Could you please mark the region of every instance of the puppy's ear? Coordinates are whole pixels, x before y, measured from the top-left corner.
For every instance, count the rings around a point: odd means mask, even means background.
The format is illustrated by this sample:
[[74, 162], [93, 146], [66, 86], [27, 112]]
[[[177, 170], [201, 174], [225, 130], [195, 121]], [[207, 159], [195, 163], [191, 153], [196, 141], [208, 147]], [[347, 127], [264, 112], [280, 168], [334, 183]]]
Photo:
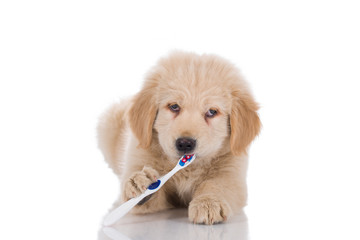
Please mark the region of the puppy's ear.
[[130, 126], [133, 132], [137, 138], [139, 142], [139, 147], [145, 148], [149, 147], [151, 143], [153, 126], [154, 122], [157, 112], [157, 108], [155, 99], [156, 87], [157, 84], [153, 81], [148, 81], [144, 86], [142, 90], [136, 95], [134, 99], [131, 107], [129, 110], [129, 120]]
[[233, 99], [231, 112], [230, 117], [230, 125], [231, 129], [230, 140], [230, 144], [231, 150], [234, 155], [240, 155], [245, 152], [246, 153], [247, 148], [252, 141], [258, 134], [260, 132], [261, 124], [260, 120], [257, 113], [258, 107], [257, 103], [253, 100], [252, 96], [246, 93], [241, 93], [238, 91], [233, 91]]

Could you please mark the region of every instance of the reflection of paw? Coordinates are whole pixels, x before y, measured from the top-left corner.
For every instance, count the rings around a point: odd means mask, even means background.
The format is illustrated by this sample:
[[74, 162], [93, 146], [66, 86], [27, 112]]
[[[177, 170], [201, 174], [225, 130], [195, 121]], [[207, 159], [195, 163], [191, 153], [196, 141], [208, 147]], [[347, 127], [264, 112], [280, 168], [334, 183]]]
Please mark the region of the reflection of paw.
[[219, 200], [218, 198], [206, 195], [208, 196], [200, 196], [194, 199], [190, 202], [189, 211], [189, 218], [192, 222], [200, 224], [202, 223], [210, 225], [216, 223], [222, 222], [226, 220], [230, 213], [230, 208], [227, 202], [223, 200]]
[[142, 171], [136, 172], [127, 180], [124, 186], [124, 198], [127, 200], [138, 196], [144, 192], [148, 187], [151, 183], [155, 182], [159, 176], [158, 172], [152, 168], [150, 167], [144, 167]]

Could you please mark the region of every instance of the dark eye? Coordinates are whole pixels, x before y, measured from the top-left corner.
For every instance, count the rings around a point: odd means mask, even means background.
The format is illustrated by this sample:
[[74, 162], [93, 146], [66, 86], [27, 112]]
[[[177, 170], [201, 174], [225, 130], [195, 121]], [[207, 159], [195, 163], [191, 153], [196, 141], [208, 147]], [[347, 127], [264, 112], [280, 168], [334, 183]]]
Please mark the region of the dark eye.
[[170, 103], [169, 108], [172, 112], [178, 113], [180, 110], [180, 106], [177, 104], [171, 104]]
[[209, 118], [211, 118], [215, 116], [215, 114], [216, 116], [218, 112], [216, 111], [218, 110], [210, 109], [206, 112], [205, 116]]

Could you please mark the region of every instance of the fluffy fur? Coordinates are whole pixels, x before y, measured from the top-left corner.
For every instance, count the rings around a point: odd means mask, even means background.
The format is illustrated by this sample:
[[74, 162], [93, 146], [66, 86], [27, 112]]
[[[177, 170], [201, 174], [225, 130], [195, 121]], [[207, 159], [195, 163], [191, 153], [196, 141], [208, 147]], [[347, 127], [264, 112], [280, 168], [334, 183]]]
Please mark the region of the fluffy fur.
[[[188, 167], [178, 172], [156, 193], [145, 203], [134, 208], [132, 213], [149, 213], [176, 207], [188, 207], [190, 222], [211, 224], [223, 221], [246, 205], [247, 193], [246, 181], [247, 159], [246, 149], [259, 132], [261, 124], [257, 113], [258, 107], [237, 69], [231, 64], [218, 56], [176, 52], [163, 59], [150, 71], [140, 92], [130, 100], [112, 105], [101, 117], [98, 127], [98, 136], [99, 146], [107, 162], [121, 181], [121, 195], [117, 205], [143, 192], [149, 184], [172, 169], [181, 155], [175, 147], [175, 140], [181, 137], [190, 137], [196, 140], [196, 147], [193, 152], [197, 154], [196, 160]], [[210, 108], [218, 112], [214, 117], [207, 117], [206, 113]], [[168, 107], [173, 104], [179, 104], [180, 112], [174, 112]]]

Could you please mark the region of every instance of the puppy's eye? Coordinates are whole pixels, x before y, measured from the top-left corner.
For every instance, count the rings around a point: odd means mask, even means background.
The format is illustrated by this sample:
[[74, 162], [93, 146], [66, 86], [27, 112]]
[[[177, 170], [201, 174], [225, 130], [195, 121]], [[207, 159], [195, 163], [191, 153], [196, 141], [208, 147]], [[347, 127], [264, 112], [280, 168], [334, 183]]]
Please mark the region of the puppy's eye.
[[177, 104], [169, 104], [169, 109], [173, 112], [178, 113], [180, 110], [180, 106]]
[[211, 118], [217, 115], [218, 114], [217, 110], [211, 109], [210, 109], [206, 112], [205, 116], [209, 118]]

